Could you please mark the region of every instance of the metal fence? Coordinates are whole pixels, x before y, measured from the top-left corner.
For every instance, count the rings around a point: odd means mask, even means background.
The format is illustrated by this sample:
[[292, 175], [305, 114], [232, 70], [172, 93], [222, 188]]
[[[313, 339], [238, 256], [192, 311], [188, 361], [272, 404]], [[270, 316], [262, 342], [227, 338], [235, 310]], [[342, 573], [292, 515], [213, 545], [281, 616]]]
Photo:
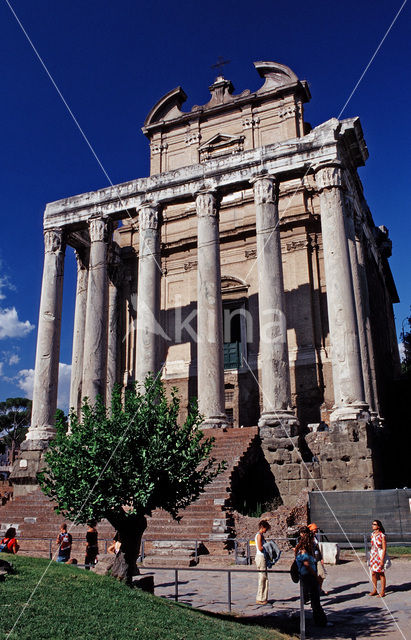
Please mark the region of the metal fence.
[[[333, 542], [340, 538], [338, 544], [343, 548], [364, 548], [368, 553], [371, 534], [367, 532], [346, 532], [336, 531], [326, 532], [319, 530], [318, 537], [321, 542]], [[254, 540], [233, 538], [226, 541], [232, 547], [234, 564], [252, 565], [252, 556], [251, 549], [254, 545]], [[158, 542], [185, 542], [194, 546], [192, 561], [197, 564], [202, 553], [203, 540], [194, 539], [190, 540], [159, 540], [142, 538], [138, 562], [143, 562], [146, 555], [146, 545]], [[51, 559], [57, 549], [55, 537], [19, 537], [21, 551], [25, 550], [22, 543], [26, 541], [44, 541], [44, 553]], [[387, 532], [387, 547], [400, 545], [411, 548], [411, 531]], [[295, 546], [297, 537], [280, 538], [276, 537], [274, 541], [287, 543], [291, 548]], [[99, 545], [103, 544], [101, 553], [107, 553], [108, 545], [112, 543], [112, 539], [99, 538]], [[84, 538], [73, 538], [73, 546], [77, 547], [85, 542]], [[400, 537], [401, 543], [397, 542]]]
[[[207, 572], [227, 574], [227, 607], [230, 614], [232, 610], [232, 574], [239, 573], [239, 574], [250, 573], [258, 573], [258, 569], [232, 569], [210, 568], [188, 567], [183, 568], [171, 567], [159, 567], [144, 567], [151, 572], [160, 571], [168, 571], [174, 572], [174, 599], [177, 603], [179, 599], [179, 592], [178, 588], [179, 582], [179, 572], [183, 571], [196, 572]], [[305, 640], [306, 636], [305, 631], [305, 619], [304, 596], [303, 586], [300, 579], [299, 599], [300, 633], [301, 640]], [[267, 574], [287, 574], [289, 577], [289, 570], [281, 569], [273, 570], [267, 569]]]
[[363, 544], [364, 532], [370, 531], [373, 519], [377, 518], [385, 525], [387, 536], [390, 542], [405, 543], [411, 539], [411, 489], [406, 488], [402, 489], [379, 490], [309, 492], [309, 509], [311, 522], [315, 522], [321, 530], [325, 531], [329, 541], [337, 542], [344, 546], [348, 545], [347, 540], [336, 522], [341, 523], [345, 531], [352, 532], [348, 534], [351, 543]]

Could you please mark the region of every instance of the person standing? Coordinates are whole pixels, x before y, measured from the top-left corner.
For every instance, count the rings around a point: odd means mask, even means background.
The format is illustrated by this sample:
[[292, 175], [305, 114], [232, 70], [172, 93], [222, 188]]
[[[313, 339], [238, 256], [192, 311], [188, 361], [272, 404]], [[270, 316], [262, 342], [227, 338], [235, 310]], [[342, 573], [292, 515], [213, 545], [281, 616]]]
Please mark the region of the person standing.
[[[372, 523], [371, 548], [369, 560], [369, 564], [373, 586], [373, 591], [368, 595], [373, 596], [385, 597], [386, 581], [384, 566], [386, 558], [386, 552], [387, 550], [385, 530], [380, 520], [375, 519]], [[380, 579], [381, 585], [381, 590], [379, 594], [377, 587], [378, 579]]]
[[71, 534], [67, 532], [67, 526], [64, 522], [60, 527], [60, 532], [57, 538], [56, 543], [59, 547], [58, 551], [57, 562], [66, 563], [70, 558], [72, 546], [72, 538]]
[[295, 556], [304, 592], [308, 596], [310, 600], [313, 613], [314, 623], [319, 626], [332, 626], [330, 622], [328, 624], [326, 615], [320, 603], [320, 591], [318, 577], [316, 568], [317, 564], [314, 557], [313, 545], [310, 533], [306, 533], [302, 537], [295, 550], [296, 554]]
[[266, 562], [263, 546], [266, 541], [263, 535], [271, 528], [269, 523], [265, 520], [261, 520], [259, 523], [259, 529], [255, 537], [256, 552], [255, 561], [259, 574], [258, 587], [256, 599], [256, 604], [263, 605], [267, 604], [268, 598], [268, 578]]
[[316, 561], [316, 566], [319, 585], [320, 589], [320, 593], [323, 595], [328, 595], [328, 592], [322, 589], [322, 586], [325, 579], [326, 574], [324, 566], [324, 562], [320, 547], [319, 541], [317, 536], [318, 532], [318, 527], [314, 522], [307, 526], [311, 534], [313, 544], [313, 548], [314, 558]]
[[93, 520], [88, 523], [88, 529], [86, 535], [86, 550], [85, 561], [86, 569], [88, 569], [96, 564], [97, 560], [97, 556], [99, 552], [98, 545], [98, 533], [96, 528], [97, 522]]

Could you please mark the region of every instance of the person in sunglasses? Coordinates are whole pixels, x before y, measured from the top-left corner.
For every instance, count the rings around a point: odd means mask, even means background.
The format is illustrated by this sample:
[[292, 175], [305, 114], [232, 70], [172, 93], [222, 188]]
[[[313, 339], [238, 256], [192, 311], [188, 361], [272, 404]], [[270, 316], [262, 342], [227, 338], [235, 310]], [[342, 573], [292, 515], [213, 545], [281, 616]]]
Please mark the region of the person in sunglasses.
[[[371, 573], [371, 577], [373, 585], [373, 591], [368, 595], [373, 596], [385, 597], [386, 581], [384, 567], [386, 556], [387, 549], [385, 531], [385, 530], [380, 520], [375, 519], [372, 523], [371, 546], [369, 561], [369, 565]], [[378, 594], [377, 584], [380, 578], [381, 586], [381, 590]]]

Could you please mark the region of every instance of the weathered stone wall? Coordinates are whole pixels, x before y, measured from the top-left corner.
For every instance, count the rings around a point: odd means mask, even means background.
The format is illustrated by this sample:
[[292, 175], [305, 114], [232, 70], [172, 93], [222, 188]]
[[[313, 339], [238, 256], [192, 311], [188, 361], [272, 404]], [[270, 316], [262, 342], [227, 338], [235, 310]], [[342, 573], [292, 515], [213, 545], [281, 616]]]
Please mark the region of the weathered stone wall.
[[335, 425], [334, 431], [312, 431], [303, 436], [285, 437], [281, 428], [272, 429], [266, 428], [261, 430], [262, 448], [270, 467], [284, 504], [293, 505], [299, 493], [305, 489], [311, 491], [350, 490], [371, 489], [376, 488], [374, 477], [374, 444], [373, 427], [367, 423], [351, 422], [345, 421], [343, 425]]

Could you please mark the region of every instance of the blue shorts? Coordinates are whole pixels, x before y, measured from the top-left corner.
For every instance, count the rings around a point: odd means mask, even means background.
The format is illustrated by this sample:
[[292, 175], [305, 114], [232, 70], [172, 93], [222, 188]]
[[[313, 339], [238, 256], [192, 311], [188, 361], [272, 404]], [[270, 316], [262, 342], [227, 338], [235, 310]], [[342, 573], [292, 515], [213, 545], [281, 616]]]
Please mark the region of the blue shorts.
[[65, 563], [69, 560], [69, 556], [64, 556], [58, 555], [57, 559], [56, 561], [61, 563]]

